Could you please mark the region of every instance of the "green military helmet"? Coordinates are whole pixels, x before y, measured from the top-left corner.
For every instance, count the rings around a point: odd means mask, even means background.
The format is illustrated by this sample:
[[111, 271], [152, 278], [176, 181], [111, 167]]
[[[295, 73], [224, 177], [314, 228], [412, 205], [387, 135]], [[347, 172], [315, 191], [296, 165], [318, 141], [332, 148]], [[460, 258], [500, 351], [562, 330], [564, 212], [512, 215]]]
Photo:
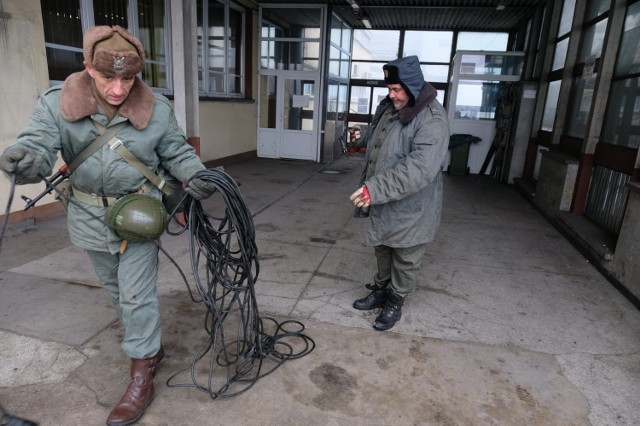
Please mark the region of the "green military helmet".
[[114, 204], [109, 207], [105, 213], [105, 223], [113, 229], [117, 236], [130, 242], [139, 242], [158, 239], [165, 230], [167, 223], [167, 214], [162, 202], [148, 195], [133, 193], [125, 196], [117, 200]]

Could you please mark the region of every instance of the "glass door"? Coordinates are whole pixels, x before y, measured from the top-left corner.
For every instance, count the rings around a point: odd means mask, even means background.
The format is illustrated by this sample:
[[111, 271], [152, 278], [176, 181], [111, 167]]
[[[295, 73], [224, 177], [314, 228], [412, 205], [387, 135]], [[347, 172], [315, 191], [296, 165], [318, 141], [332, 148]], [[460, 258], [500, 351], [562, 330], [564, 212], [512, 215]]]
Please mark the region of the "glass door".
[[316, 106], [318, 98], [319, 85], [316, 78], [298, 77], [283, 75], [261, 75], [260, 118], [260, 124], [258, 132], [258, 157], [296, 159], [317, 161], [319, 143], [318, 130], [318, 110]]
[[279, 90], [282, 101], [282, 129], [280, 141], [280, 157], [294, 159], [317, 160], [317, 153], [318, 140], [316, 133], [317, 114], [315, 105], [318, 98], [317, 91], [318, 83], [313, 79], [302, 79], [285, 77], [280, 80]]
[[326, 6], [314, 5], [288, 6], [272, 5], [268, 7], [260, 7], [260, 66], [258, 120], [258, 157], [297, 159], [316, 161], [320, 161], [320, 146], [321, 142], [319, 124], [321, 109], [320, 91]]

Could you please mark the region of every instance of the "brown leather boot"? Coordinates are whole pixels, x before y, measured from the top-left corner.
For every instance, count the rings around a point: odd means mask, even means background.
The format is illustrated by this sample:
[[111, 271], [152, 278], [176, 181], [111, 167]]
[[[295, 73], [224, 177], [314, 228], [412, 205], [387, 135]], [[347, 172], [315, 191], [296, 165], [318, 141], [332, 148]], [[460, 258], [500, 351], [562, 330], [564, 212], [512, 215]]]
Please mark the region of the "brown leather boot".
[[153, 370], [153, 376], [155, 377], [157, 369], [157, 367], [164, 357], [164, 353], [163, 346], [161, 345], [159, 350], [153, 358], [155, 358], [155, 364]]
[[155, 356], [143, 359], [132, 359], [131, 368], [131, 380], [127, 389], [121, 399], [111, 412], [107, 420], [107, 426], [123, 426], [131, 424], [135, 422], [142, 417], [146, 408], [153, 400], [155, 395], [154, 390], [153, 378], [160, 353]]

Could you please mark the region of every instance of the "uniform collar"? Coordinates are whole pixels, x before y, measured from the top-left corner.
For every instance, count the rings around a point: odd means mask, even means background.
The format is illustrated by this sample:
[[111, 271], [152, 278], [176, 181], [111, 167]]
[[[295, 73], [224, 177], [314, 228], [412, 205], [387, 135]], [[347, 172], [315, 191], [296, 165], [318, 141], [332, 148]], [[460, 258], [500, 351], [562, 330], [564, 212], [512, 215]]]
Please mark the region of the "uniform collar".
[[[75, 122], [95, 114], [99, 112], [97, 103], [90, 90], [91, 81], [91, 77], [86, 70], [71, 74], [65, 81], [60, 96], [60, 101], [61, 115], [66, 121]], [[153, 109], [155, 98], [153, 91], [143, 82], [136, 75], [134, 84], [127, 98], [120, 107], [117, 114], [128, 119], [135, 128], [139, 130], [146, 128], [149, 123]]]

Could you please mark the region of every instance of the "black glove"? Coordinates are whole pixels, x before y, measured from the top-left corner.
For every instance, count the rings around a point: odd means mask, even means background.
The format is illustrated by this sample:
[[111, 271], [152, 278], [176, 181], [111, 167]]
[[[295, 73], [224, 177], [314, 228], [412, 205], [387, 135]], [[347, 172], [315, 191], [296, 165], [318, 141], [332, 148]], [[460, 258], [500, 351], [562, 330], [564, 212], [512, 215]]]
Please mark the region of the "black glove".
[[207, 198], [211, 196], [216, 190], [215, 185], [211, 182], [206, 181], [196, 177], [192, 177], [189, 181], [185, 190], [192, 197], [197, 200], [202, 200]]
[[35, 183], [41, 181], [40, 175], [43, 171], [45, 160], [41, 154], [33, 150], [20, 145], [12, 145], [6, 149], [0, 157], [0, 169], [7, 175], [16, 174], [16, 183], [24, 184], [29, 183]]

